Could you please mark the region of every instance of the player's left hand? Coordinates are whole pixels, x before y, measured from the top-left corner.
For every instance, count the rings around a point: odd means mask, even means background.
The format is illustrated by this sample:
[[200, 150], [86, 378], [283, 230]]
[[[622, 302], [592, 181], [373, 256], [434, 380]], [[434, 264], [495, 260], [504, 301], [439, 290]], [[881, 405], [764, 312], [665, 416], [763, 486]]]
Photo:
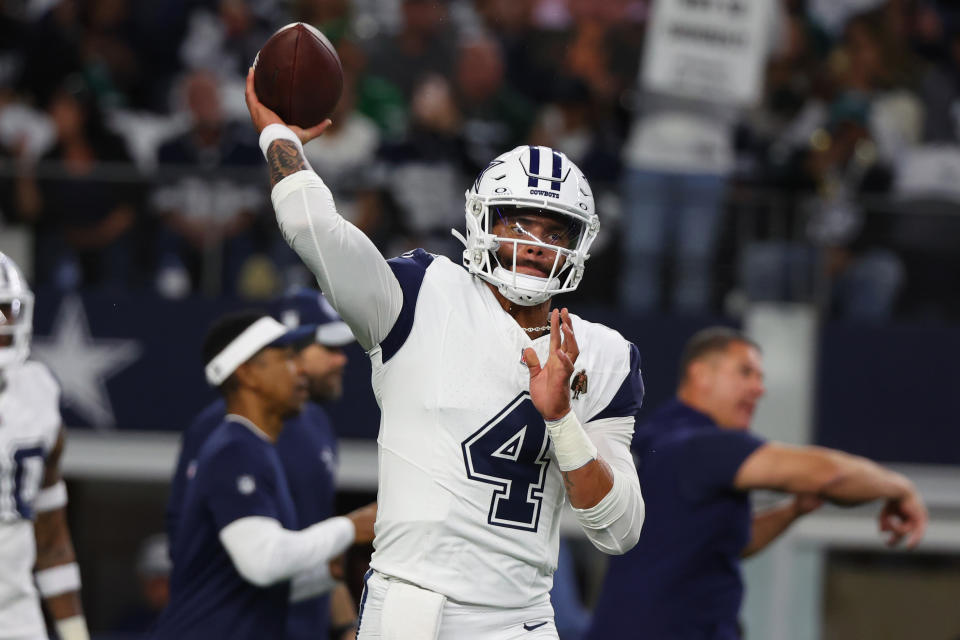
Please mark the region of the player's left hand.
[[579, 352], [568, 311], [565, 307], [562, 311], [552, 310], [550, 317], [551, 334], [549, 354], [545, 366], [541, 365], [534, 349], [526, 348], [523, 353], [523, 361], [527, 365], [530, 376], [530, 393], [532, 401], [545, 420], [557, 420], [570, 412], [570, 381]]
[[321, 123], [307, 129], [285, 123], [276, 113], [261, 103], [257, 97], [254, 87], [254, 68], [250, 67], [246, 78], [245, 99], [251, 119], [258, 134], [269, 124], [281, 124], [287, 127], [297, 135], [303, 145], [322, 134], [332, 123], [331, 119], [326, 119]]

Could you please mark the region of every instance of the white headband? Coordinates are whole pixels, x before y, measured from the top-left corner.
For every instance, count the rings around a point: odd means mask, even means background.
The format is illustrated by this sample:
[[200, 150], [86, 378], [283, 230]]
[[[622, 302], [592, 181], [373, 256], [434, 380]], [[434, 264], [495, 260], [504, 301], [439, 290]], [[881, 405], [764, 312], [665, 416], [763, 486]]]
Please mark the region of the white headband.
[[285, 326], [271, 317], [263, 317], [252, 324], [231, 342], [216, 356], [212, 359], [205, 369], [206, 379], [213, 386], [219, 386], [241, 365], [260, 350], [273, 342], [289, 331]]

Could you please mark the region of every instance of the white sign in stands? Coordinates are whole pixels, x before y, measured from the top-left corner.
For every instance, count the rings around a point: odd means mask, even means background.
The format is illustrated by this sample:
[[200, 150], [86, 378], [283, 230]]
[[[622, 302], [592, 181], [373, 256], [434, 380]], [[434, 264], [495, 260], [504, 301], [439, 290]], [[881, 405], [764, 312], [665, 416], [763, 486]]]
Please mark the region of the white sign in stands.
[[642, 72], [642, 87], [655, 92], [728, 104], [749, 105], [759, 100], [762, 88], [762, 75], [776, 2], [769, 0], [655, 0], [647, 33]]

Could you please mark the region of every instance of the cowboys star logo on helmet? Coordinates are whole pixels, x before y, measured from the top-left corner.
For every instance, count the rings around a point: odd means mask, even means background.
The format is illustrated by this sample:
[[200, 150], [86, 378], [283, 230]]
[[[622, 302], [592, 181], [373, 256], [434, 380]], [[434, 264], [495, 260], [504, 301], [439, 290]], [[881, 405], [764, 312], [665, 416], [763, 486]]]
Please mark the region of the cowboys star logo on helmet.
[[[584, 175], [563, 153], [546, 147], [521, 146], [497, 157], [480, 174], [465, 195], [466, 236], [453, 232], [464, 244], [463, 263], [471, 273], [494, 285], [509, 301], [526, 306], [538, 305], [556, 294], [575, 290], [582, 278], [590, 247], [599, 229], [592, 192]], [[497, 223], [511, 221], [518, 212], [535, 212], [561, 222], [565, 230], [554, 237], [541, 238], [512, 222], [506, 226], [511, 235], [495, 235], [492, 230]], [[523, 247], [531, 246], [555, 252], [554, 264], [545, 278], [517, 272], [517, 255]], [[496, 249], [511, 242], [514, 246], [512, 264], [501, 264]]]
[[0, 252], [0, 368], [20, 364], [26, 361], [29, 354], [32, 331], [32, 323], [34, 300], [33, 294], [16, 264], [4, 254]]

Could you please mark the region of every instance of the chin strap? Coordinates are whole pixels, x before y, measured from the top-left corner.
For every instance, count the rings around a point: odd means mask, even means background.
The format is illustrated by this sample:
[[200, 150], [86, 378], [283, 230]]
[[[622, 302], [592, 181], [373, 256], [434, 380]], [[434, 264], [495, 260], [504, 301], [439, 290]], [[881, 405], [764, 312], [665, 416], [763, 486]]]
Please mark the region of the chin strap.
[[491, 282], [495, 284], [502, 295], [512, 302], [524, 306], [534, 306], [549, 300], [554, 292], [538, 290], [543, 288], [544, 283], [548, 284], [548, 289], [558, 289], [560, 284], [559, 279], [553, 277], [548, 281], [543, 278], [521, 274], [515, 274], [501, 266], [497, 266], [489, 277]]

